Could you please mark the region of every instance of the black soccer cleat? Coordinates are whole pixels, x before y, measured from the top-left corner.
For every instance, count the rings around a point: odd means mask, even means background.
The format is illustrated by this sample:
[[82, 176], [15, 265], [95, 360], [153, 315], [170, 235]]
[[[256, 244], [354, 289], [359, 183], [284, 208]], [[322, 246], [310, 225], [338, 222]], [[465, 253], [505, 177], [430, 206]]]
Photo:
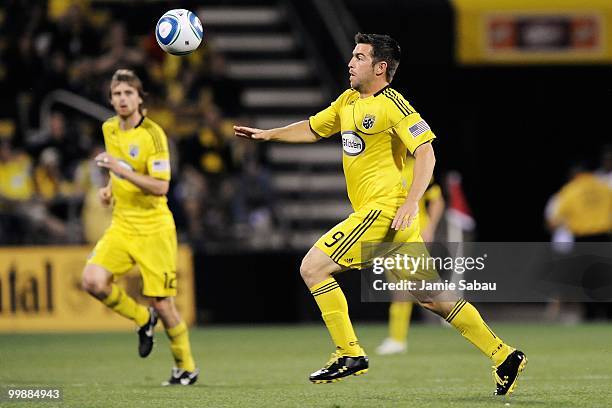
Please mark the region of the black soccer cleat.
[[353, 375], [360, 375], [368, 373], [369, 361], [367, 356], [343, 356], [333, 352], [332, 357], [324, 367], [310, 375], [309, 380], [315, 384], [321, 384], [341, 381], [345, 377]]
[[139, 343], [138, 349], [140, 357], [144, 358], [148, 356], [151, 352], [153, 347], [154, 339], [153, 340], [154, 332], [154, 328], [158, 320], [158, 316], [157, 313], [153, 307], [149, 307], [149, 311], [150, 315], [148, 322], [144, 325], [138, 329]]
[[510, 395], [514, 390], [516, 386], [518, 377], [524, 369], [527, 363], [527, 359], [524, 353], [519, 350], [515, 350], [498, 366], [493, 368], [493, 377], [496, 384], [496, 388], [495, 395]]
[[161, 386], [180, 385], [192, 385], [197, 381], [200, 370], [197, 368], [192, 372], [187, 371], [179, 368], [173, 367], [171, 376], [168, 380], [163, 382]]

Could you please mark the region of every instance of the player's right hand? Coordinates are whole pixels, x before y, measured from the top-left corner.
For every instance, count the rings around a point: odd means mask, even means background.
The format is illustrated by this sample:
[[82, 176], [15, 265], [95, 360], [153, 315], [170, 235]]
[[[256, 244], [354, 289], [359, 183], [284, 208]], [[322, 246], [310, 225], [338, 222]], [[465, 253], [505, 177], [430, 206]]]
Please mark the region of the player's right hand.
[[104, 207], [107, 207], [111, 205], [112, 200], [112, 196], [111, 185], [100, 188], [98, 191], [98, 195], [101, 202]]
[[242, 126], [233, 126], [234, 131], [236, 136], [249, 139], [266, 141], [270, 139], [269, 133], [267, 131], [260, 129]]

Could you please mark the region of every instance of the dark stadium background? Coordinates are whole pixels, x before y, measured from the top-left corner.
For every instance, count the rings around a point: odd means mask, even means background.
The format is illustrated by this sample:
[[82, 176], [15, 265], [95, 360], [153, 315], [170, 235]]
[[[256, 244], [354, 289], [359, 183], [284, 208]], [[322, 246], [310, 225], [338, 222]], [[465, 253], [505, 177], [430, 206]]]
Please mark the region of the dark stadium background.
[[[549, 237], [543, 217], [545, 202], [566, 181], [570, 165], [578, 160], [596, 168], [603, 145], [611, 141], [610, 110], [612, 103], [612, 69], [611, 65], [465, 66], [458, 64], [455, 56], [454, 11], [446, 0], [376, 1], [352, 0], [345, 2], [361, 31], [391, 34], [402, 46], [402, 62], [393, 84], [427, 120], [436, 133], [437, 177], [455, 169], [463, 175], [463, 187], [477, 223], [476, 239], [483, 241], [547, 241]], [[298, 273], [303, 250], [256, 250], [228, 244], [218, 252], [198, 242], [194, 249], [198, 321], [203, 322], [280, 322], [318, 320], [318, 312]], [[207, 6], [205, 1], [114, 2], [100, 0], [94, 7], [111, 7], [115, 18], [127, 21], [129, 31], [140, 32], [150, 30], [163, 11], [173, 7], [195, 8]], [[358, 273], [349, 273], [339, 278], [348, 296], [354, 319], [381, 319], [385, 316], [386, 304], [360, 304]], [[302, 28], [313, 44], [331, 44], [331, 35], [321, 23], [322, 17], [310, 1], [287, 2], [307, 23]], [[13, 46], [31, 12], [28, 1], [7, 1], [2, 6], [7, 10], [2, 35], [7, 47]], [[346, 64], [350, 49], [341, 55], [334, 47], [320, 47], [319, 51], [333, 76], [336, 95], [347, 86]], [[1, 115], [10, 118], [16, 116], [14, 86], [32, 78], [22, 77], [5, 77], [2, 84]], [[241, 1], [214, 2], [214, 4], [275, 5], [274, 1]], [[11, 59], [2, 59], [2, 68], [11, 73]], [[206, 15], [202, 15], [206, 42], [207, 34]]]

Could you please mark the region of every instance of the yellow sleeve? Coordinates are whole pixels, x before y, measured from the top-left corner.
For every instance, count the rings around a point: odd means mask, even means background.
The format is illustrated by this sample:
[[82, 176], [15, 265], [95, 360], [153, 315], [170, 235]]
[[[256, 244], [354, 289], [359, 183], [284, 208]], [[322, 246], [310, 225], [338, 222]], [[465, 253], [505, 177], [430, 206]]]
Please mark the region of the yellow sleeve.
[[563, 220], [567, 217], [570, 210], [571, 201], [568, 197], [569, 195], [568, 190], [568, 186], [565, 186], [557, 195], [556, 203], [554, 208], [553, 215], [553, 219], [557, 221]]
[[170, 159], [167, 138], [163, 130], [159, 127], [151, 127], [149, 131], [152, 137], [153, 145], [150, 153], [147, 158], [147, 170], [149, 175], [157, 179], [169, 181], [171, 177]]
[[329, 137], [341, 131], [341, 123], [339, 113], [339, 111], [342, 106], [344, 100], [344, 96], [350, 91], [346, 91], [338, 97], [335, 101], [331, 103], [329, 107], [310, 117], [309, 122], [310, 127], [313, 132], [320, 137]]
[[103, 123], [102, 126], [102, 130], [105, 147], [105, 150], [109, 151], [109, 138], [112, 131], [113, 125], [113, 118], [111, 118]]
[[421, 118], [420, 114], [415, 112], [406, 116], [393, 127], [395, 134], [400, 138], [411, 154], [421, 145], [437, 138], [425, 120]]
[[442, 196], [442, 192], [440, 187], [438, 184], [432, 183], [425, 192], [423, 196], [423, 200], [424, 199], [428, 202], [430, 202], [438, 199]]

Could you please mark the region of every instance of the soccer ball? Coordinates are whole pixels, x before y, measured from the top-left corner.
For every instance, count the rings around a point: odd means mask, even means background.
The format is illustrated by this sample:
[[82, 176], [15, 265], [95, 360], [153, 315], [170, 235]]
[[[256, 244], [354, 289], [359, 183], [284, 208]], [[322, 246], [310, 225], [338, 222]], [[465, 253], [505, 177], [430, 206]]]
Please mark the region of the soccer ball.
[[190, 53], [197, 49], [201, 42], [203, 37], [203, 30], [201, 22], [197, 16], [189, 10], [183, 9], [174, 9], [165, 13], [158, 21], [155, 32], [157, 41], [159, 45], [164, 51], [174, 55], [185, 55]]

